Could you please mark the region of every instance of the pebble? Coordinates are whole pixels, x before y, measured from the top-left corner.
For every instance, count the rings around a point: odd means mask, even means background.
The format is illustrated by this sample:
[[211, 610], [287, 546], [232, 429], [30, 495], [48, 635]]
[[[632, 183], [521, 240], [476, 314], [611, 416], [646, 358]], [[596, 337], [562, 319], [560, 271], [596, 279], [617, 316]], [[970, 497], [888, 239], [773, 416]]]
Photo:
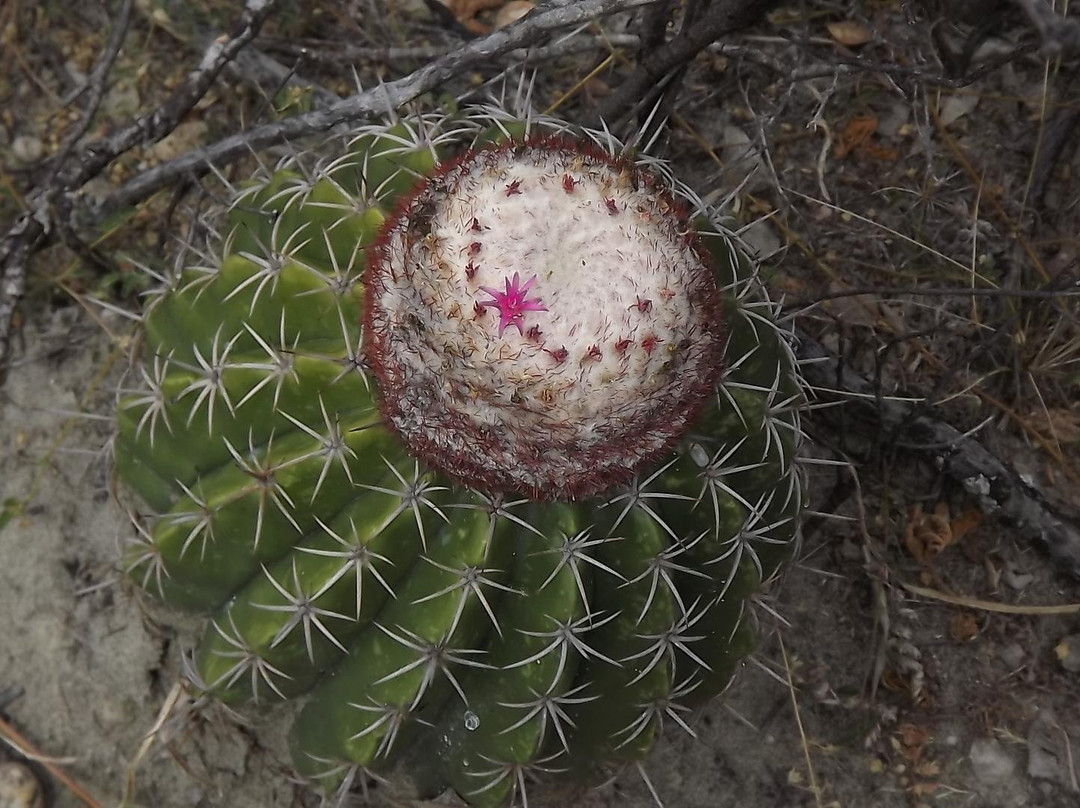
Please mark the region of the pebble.
[[1026, 653], [1023, 647], [1018, 643], [1012, 643], [998, 648], [998, 655], [1001, 660], [1011, 671], [1020, 668], [1024, 663], [1026, 657]]
[[1013, 563], [1007, 563], [1003, 572], [1003, 578], [1010, 587], [1016, 590], [1021, 591], [1031, 584], [1035, 577], [1033, 574], [1025, 572]]
[[44, 808], [44, 800], [42, 788], [36, 777], [28, 767], [22, 764], [13, 762], [0, 763], [0, 808]]
[[770, 182], [762, 156], [755, 146], [750, 136], [738, 126], [729, 124], [723, 127], [722, 135], [721, 158], [726, 168], [724, 176], [724, 184], [730, 187], [734, 187], [750, 176], [744, 190], [752, 193], [768, 186]]
[[972, 743], [969, 755], [973, 771], [980, 784], [988, 786], [1000, 784], [1008, 780], [1014, 775], [1016, 768], [1016, 762], [1006, 751], [999, 741], [991, 739], [978, 739]]
[[22, 164], [30, 164], [40, 160], [44, 153], [44, 145], [40, 139], [31, 135], [19, 135], [14, 140], [12, 144], [12, 153]]
[[1055, 653], [1061, 666], [1067, 671], [1074, 673], [1080, 672], [1080, 634], [1073, 634], [1062, 639], [1055, 647]]
[[1032, 723], [1027, 733], [1028, 761], [1027, 773], [1031, 778], [1056, 782], [1060, 784], [1067, 784], [1068, 755], [1069, 751], [1064, 742], [1065, 737], [1056, 719], [1049, 710], [1042, 710]]

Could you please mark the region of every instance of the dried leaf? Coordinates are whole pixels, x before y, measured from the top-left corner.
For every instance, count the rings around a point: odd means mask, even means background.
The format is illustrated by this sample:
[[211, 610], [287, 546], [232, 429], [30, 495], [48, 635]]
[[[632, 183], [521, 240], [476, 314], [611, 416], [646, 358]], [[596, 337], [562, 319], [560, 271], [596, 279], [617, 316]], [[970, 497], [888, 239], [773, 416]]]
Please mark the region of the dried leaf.
[[979, 627], [977, 619], [971, 612], [963, 611], [955, 612], [950, 620], [949, 629], [950, 638], [955, 642], [960, 643], [968, 643], [975, 639], [979, 633]]
[[[880, 299], [874, 295], [864, 294], [858, 295], [837, 297], [826, 301], [825, 308], [847, 326], [876, 326], [880, 320]], [[826, 290], [831, 294], [842, 294], [852, 287], [833, 281]]]
[[957, 517], [951, 521], [950, 525], [954, 542], [958, 541], [975, 529], [980, 526], [983, 518], [983, 513], [978, 509], [973, 507], [967, 509]]
[[955, 94], [947, 97], [942, 104], [939, 113], [941, 124], [946, 128], [974, 111], [980, 100], [979, 96], [975, 94]]
[[506, 0], [441, 0], [442, 4], [448, 7], [456, 19], [468, 30], [472, 33], [479, 35], [489, 34], [492, 28], [476, 18], [481, 12], [494, 9], [498, 9], [505, 5]]
[[856, 150], [860, 157], [879, 160], [886, 162], [895, 162], [898, 158], [898, 153], [896, 149], [876, 143], [871, 141], [867, 141], [859, 145]]
[[826, 27], [834, 41], [844, 46], [853, 47], [865, 44], [872, 39], [872, 32], [861, 23], [851, 20], [845, 20], [828, 23]]
[[898, 727], [898, 731], [902, 754], [905, 759], [914, 764], [921, 760], [926, 747], [932, 738], [931, 732], [926, 728], [909, 723], [905, 723]]
[[499, 29], [507, 26], [517, 21], [533, 10], [536, 5], [528, 0], [513, 0], [505, 4], [496, 14], [494, 20], [494, 28]]
[[833, 154], [836, 159], [842, 159], [859, 146], [869, 140], [876, 131], [878, 126], [878, 118], [874, 116], [855, 116], [849, 120], [840, 134], [838, 141], [834, 147]]
[[922, 505], [918, 504], [913, 508], [905, 533], [905, 546], [918, 563], [926, 565], [955, 540], [949, 517], [949, 508], [947, 503], [943, 501], [938, 503], [933, 514], [924, 513]]
[[934, 782], [920, 782], [915, 784], [910, 788], [910, 792], [917, 797], [929, 796], [936, 792], [938, 784]]
[[882, 686], [887, 690], [894, 693], [904, 693], [908, 692], [908, 686], [906, 681], [901, 675], [891, 668], [887, 668], [883, 673], [881, 679]]
[[935, 777], [941, 773], [941, 765], [939, 762], [931, 760], [927, 760], [919, 763], [915, 770], [916, 774], [925, 777]]

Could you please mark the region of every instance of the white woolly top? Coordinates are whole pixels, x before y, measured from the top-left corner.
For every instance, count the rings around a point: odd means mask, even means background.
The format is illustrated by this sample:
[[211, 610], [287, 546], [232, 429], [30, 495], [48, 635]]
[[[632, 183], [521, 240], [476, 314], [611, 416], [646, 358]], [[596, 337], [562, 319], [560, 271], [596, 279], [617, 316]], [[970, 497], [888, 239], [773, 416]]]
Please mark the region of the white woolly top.
[[[719, 329], [712, 276], [696, 248], [688, 223], [667, 193], [658, 191], [635, 169], [599, 154], [520, 146], [479, 151], [430, 181], [386, 232], [370, 278], [375, 338], [380, 356], [368, 357], [386, 368], [391, 390], [400, 385], [391, 420], [408, 442], [411, 433], [451, 454], [448, 471], [500, 468], [509, 489], [568, 484], [565, 475], [595, 476], [599, 449], [607, 445], [619, 459], [600, 451], [602, 465], [633, 466], [669, 442], [686, 403], [717, 368]], [[436, 434], [450, 424], [483, 434], [483, 448], [463, 446], [462, 436]]]

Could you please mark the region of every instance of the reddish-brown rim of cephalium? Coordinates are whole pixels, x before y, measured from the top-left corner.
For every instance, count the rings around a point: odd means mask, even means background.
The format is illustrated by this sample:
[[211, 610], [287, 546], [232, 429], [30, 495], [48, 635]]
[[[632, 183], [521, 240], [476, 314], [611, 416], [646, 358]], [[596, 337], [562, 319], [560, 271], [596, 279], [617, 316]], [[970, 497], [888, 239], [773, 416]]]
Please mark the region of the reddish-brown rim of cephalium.
[[[379, 406], [383, 421], [421, 461], [465, 486], [489, 495], [517, 493], [538, 501], [574, 501], [592, 497], [631, 481], [638, 471], [654, 467], [668, 455], [704, 409], [721, 373], [725, 335], [720, 297], [710, 251], [703, 246], [684, 203], [629, 157], [613, 155], [593, 142], [557, 135], [514, 138], [473, 148], [439, 164], [429, 176], [421, 178], [411, 190], [400, 197], [370, 247], [363, 279], [365, 291], [363, 334], [365, 360], [380, 385]], [[653, 411], [646, 423], [635, 424], [616, 439], [584, 453], [585, 467], [593, 470], [569, 479], [549, 479], [542, 485], [523, 489], [517, 480], [460, 456], [451, 456], [432, 439], [423, 435], [403, 433], [396, 424], [402, 413], [399, 402], [410, 392], [402, 385], [401, 364], [393, 361], [386, 348], [390, 329], [377, 327], [374, 303], [385, 289], [382, 279], [388, 268], [390, 239], [407, 220], [416, 199], [432, 183], [486, 152], [507, 152], [524, 148], [586, 157], [630, 175], [637, 188], [643, 186], [667, 208], [687, 246], [699, 260], [692, 271], [691, 285], [704, 290], [704, 308], [712, 315], [705, 318], [702, 326], [713, 334], [703, 366], [709, 371], [699, 374], [689, 386], [686, 394], [670, 409]], [[479, 431], [474, 423], [460, 413], [448, 410], [439, 415], [442, 428], [473, 435], [477, 443], [498, 443]], [[643, 429], [659, 430], [671, 430], [655, 450], [636, 458], [629, 450]], [[620, 456], [634, 459], [632, 463], [611, 463]], [[530, 458], [520, 458], [520, 462], [529, 464]]]

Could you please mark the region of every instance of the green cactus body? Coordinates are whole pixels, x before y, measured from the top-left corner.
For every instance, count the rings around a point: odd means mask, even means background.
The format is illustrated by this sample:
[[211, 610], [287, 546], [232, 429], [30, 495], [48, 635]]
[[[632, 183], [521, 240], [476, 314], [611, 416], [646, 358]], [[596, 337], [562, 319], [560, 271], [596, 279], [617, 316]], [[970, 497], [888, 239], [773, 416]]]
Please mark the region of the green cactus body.
[[229, 702], [308, 696], [291, 735], [296, 768], [328, 791], [349, 786], [357, 772], [390, 768], [405, 747], [425, 750], [411, 774], [425, 792], [451, 787], [475, 806], [505, 806], [521, 793], [527, 775], [560, 770], [593, 780], [609, 766], [642, 760], [662, 730], [723, 690], [754, 643], [748, 600], [793, 552], [801, 506], [798, 411], [804, 400], [794, 359], [750, 265], [728, 238], [685, 213], [690, 196], [653, 162], [621, 156], [617, 144], [552, 121], [518, 118], [490, 108], [472, 116], [414, 118], [364, 130], [343, 152], [313, 169], [285, 165], [236, 192], [218, 244], [170, 278], [146, 312], [139, 385], [120, 398], [115, 453], [118, 473], [144, 505], [131, 512], [139, 533], [123, 559], [131, 578], [170, 605], [211, 615], [193, 664], [195, 685]]

